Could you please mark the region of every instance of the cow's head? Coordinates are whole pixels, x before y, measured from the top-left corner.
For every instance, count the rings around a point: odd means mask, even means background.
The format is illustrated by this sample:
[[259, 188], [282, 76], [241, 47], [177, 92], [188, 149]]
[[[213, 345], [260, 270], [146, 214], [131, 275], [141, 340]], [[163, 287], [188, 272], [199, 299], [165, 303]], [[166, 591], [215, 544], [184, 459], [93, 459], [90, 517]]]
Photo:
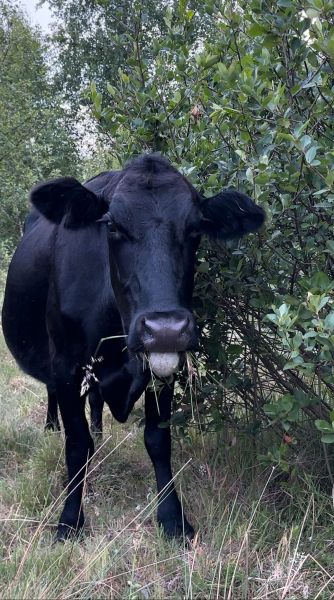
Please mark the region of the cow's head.
[[180, 353], [196, 345], [195, 323], [191, 311], [191, 300], [193, 291], [195, 255], [202, 233], [221, 239], [239, 238], [258, 229], [264, 223], [264, 211], [245, 195], [234, 190], [227, 190], [209, 198], [202, 198], [190, 183], [165, 159], [157, 155], [146, 155], [139, 158], [121, 171], [104, 173], [83, 185], [71, 178], [63, 178], [39, 184], [32, 190], [31, 199], [36, 208], [47, 218], [68, 228], [99, 227], [104, 230], [109, 246], [111, 280], [117, 303], [128, 339], [127, 344], [131, 352]]

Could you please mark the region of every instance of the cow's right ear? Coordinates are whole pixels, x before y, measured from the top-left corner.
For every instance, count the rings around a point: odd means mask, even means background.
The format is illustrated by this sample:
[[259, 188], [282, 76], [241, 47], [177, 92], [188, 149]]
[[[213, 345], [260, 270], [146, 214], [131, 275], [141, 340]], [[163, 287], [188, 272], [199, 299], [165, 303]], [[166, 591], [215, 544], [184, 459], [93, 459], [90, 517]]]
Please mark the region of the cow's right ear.
[[87, 225], [99, 219], [108, 209], [108, 204], [103, 197], [94, 193], [81, 184], [75, 178], [65, 177], [47, 181], [38, 184], [31, 190], [30, 199], [32, 203], [40, 213], [52, 222], [58, 224], [64, 219], [64, 226], [67, 228], [77, 228], [81, 226]]

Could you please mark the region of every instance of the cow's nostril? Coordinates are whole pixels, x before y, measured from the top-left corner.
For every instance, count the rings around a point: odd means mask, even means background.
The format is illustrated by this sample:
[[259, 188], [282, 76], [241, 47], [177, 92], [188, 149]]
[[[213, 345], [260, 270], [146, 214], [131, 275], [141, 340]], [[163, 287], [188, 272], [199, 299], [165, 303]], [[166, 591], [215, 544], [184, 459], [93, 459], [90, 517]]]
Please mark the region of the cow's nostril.
[[182, 334], [189, 325], [189, 317], [179, 320], [173, 319], [163, 320], [161, 319], [155, 320], [144, 317], [144, 320], [143, 324], [145, 328], [150, 335], [154, 336], [158, 334], [163, 330], [167, 330], [171, 333], [178, 335]]
[[143, 348], [148, 352], [165, 353], [174, 353], [185, 352], [188, 348], [194, 344], [195, 332], [195, 327], [193, 318], [190, 312], [182, 311], [171, 311], [166, 313], [159, 312], [140, 315], [137, 319], [136, 331]]

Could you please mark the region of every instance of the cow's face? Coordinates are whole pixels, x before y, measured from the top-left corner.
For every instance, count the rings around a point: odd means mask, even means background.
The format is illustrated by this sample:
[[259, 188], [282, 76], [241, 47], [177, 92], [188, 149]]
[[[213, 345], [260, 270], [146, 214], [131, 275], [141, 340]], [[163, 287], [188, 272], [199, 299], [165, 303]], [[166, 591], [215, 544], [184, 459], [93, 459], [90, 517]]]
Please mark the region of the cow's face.
[[106, 194], [109, 202], [109, 209], [102, 219], [108, 230], [110, 254], [111, 279], [117, 302], [128, 336], [128, 347], [134, 352], [148, 351], [153, 352], [180, 352], [190, 349], [196, 342], [194, 319], [190, 310], [193, 290], [195, 254], [203, 231], [212, 229], [215, 236], [234, 237], [255, 229], [263, 222], [263, 212], [248, 197], [237, 193], [224, 201], [217, 198], [211, 202], [211, 214], [208, 200], [201, 201], [196, 191], [165, 159], [153, 155], [145, 156], [131, 164], [123, 173], [116, 185], [112, 184]]
[[200, 198], [195, 189], [162, 156], [148, 155], [140, 158], [122, 171], [99, 176], [84, 186], [69, 178], [44, 183], [34, 188], [31, 198], [36, 208], [48, 218], [59, 223], [64, 219], [64, 227], [81, 228], [98, 221], [97, 226], [105, 229], [109, 247], [111, 282], [115, 293], [117, 305], [128, 337], [127, 346], [133, 352], [179, 353], [189, 349], [196, 344], [195, 324], [191, 311], [191, 300], [193, 289], [195, 255], [202, 233], [225, 239], [241, 236], [260, 227], [264, 220], [264, 211], [246, 196], [230, 189], [209, 199]]
[[168, 165], [169, 169], [162, 173], [142, 172], [129, 168], [113, 193], [108, 212], [103, 218], [108, 232], [110, 255], [111, 278], [118, 306], [128, 333], [128, 347], [135, 352], [146, 350], [157, 352], [181, 352], [196, 344], [194, 320], [190, 310], [193, 287], [195, 254], [200, 240], [200, 212], [196, 194], [183, 178]]

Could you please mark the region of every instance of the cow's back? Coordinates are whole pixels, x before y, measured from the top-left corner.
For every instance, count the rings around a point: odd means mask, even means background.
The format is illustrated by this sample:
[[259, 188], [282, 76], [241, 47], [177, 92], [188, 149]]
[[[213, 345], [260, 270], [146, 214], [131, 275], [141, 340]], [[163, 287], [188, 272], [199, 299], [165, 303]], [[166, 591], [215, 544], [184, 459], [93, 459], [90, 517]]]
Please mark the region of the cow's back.
[[104, 344], [103, 352], [104, 358], [102, 369], [109, 373], [115, 364], [124, 362], [122, 325], [110, 283], [109, 259], [106, 227], [95, 225], [77, 230], [66, 229], [63, 225], [54, 225], [40, 216], [25, 233], [13, 257], [8, 273], [2, 319], [6, 343], [22, 370], [53, 388], [53, 379], [50, 356], [54, 356], [55, 348], [62, 346], [67, 358], [69, 368], [71, 361], [80, 366], [87, 365], [102, 338], [115, 337], [112, 342]]
[[47, 384], [52, 383], [49, 355], [49, 345], [46, 327], [46, 305], [48, 294], [52, 264], [51, 260], [57, 228], [40, 216], [32, 225], [24, 235], [13, 257], [8, 273], [2, 315], [3, 330], [7, 345], [21, 368], [30, 375]]

